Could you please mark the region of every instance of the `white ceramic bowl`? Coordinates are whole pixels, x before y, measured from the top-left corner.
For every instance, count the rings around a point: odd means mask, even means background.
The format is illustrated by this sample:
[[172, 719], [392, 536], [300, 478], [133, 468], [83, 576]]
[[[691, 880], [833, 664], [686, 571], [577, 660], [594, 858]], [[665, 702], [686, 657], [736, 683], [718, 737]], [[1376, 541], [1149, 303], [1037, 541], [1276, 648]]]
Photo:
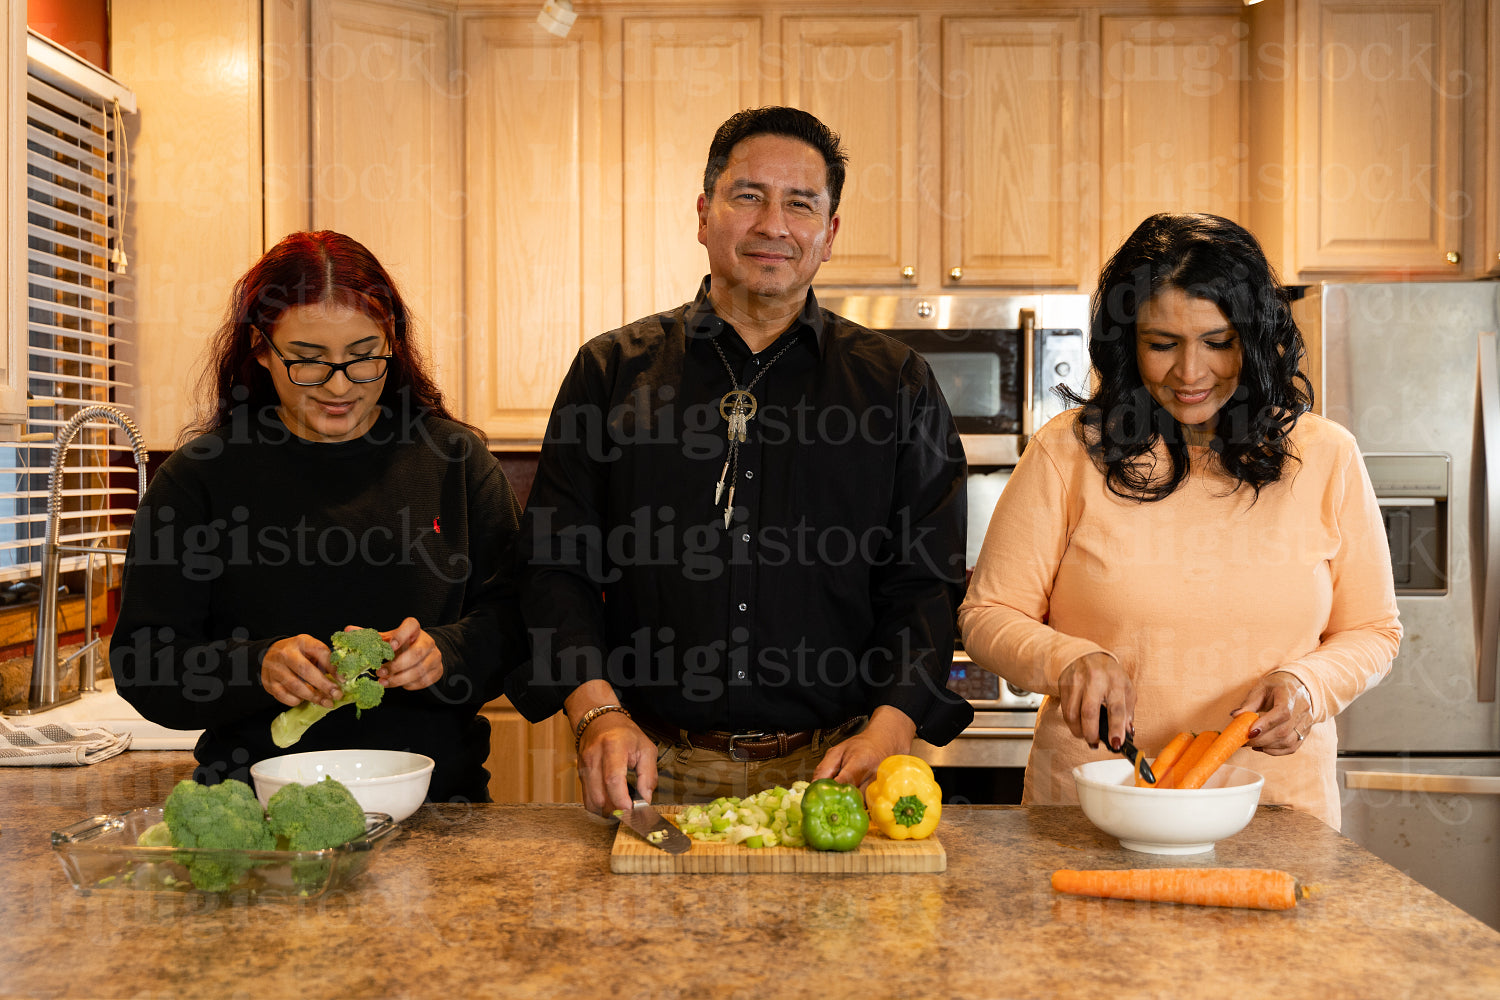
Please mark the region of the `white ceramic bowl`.
[[1133, 764], [1123, 758], [1084, 763], [1072, 769], [1080, 805], [1087, 818], [1099, 829], [1119, 839], [1122, 846], [1130, 850], [1156, 854], [1192, 854], [1210, 851], [1216, 842], [1240, 832], [1253, 818], [1265, 779], [1255, 771], [1225, 764], [1200, 789], [1159, 789], [1134, 786]]
[[387, 813], [397, 822], [411, 815], [424, 802], [434, 765], [432, 758], [420, 754], [388, 750], [348, 749], [298, 753], [266, 759], [251, 766], [251, 775], [257, 796], [263, 806], [278, 789], [289, 783], [310, 784], [330, 775], [346, 786], [365, 811]]

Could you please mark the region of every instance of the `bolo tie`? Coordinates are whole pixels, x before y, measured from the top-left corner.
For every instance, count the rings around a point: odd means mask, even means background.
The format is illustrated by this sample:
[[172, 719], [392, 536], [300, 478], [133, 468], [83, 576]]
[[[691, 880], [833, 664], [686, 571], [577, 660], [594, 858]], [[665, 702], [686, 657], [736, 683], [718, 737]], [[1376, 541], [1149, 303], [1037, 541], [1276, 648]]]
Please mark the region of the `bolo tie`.
[[740, 386], [734, 371], [717, 340], [711, 341], [731, 381], [732, 389], [721, 397], [718, 410], [727, 422], [728, 453], [715, 490], [714, 503], [718, 503], [725, 494], [726, 482], [728, 487], [724, 513], [725, 529], [730, 526], [737, 473], [737, 456], [739, 444], [747, 441], [748, 424], [758, 411], [758, 402], [751, 390], [777, 360], [788, 351], [796, 341], [791, 339], [774, 355], [746, 385]]

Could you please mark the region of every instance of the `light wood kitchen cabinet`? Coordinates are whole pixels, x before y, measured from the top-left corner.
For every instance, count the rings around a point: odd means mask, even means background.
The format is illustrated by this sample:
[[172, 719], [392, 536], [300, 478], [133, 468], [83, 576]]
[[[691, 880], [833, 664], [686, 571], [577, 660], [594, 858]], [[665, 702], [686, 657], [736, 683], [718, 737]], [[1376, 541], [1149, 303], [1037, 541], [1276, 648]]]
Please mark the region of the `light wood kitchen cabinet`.
[[783, 74], [781, 103], [805, 109], [837, 130], [850, 157], [839, 213], [841, 221], [832, 259], [819, 268], [819, 284], [844, 286], [893, 285], [933, 279], [918, 273], [918, 161], [920, 141], [918, 130], [919, 77], [917, 17], [865, 17], [851, 18], [788, 17], [782, 21]]
[[1470, 241], [1477, 241], [1476, 195], [1482, 196], [1482, 182], [1465, 187], [1465, 162], [1483, 141], [1477, 133], [1466, 147], [1465, 102], [1481, 100], [1479, 68], [1466, 65], [1464, 33], [1484, 30], [1483, 10], [1462, 0], [1290, 0], [1250, 12], [1254, 52], [1252, 98], [1259, 121], [1254, 128], [1257, 165], [1253, 191], [1255, 224], [1290, 280], [1313, 280], [1330, 274], [1453, 277], [1484, 270], [1464, 263]]
[[492, 800], [498, 803], [537, 802], [577, 802], [582, 800], [573, 745], [573, 735], [562, 712], [534, 726], [519, 714], [506, 698], [500, 698], [484, 706], [481, 714], [491, 725], [491, 751], [486, 766], [490, 773], [489, 790]]
[[1101, 116], [1099, 246], [1106, 259], [1146, 216], [1160, 212], [1206, 212], [1245, 222], [1245, 176], [1248, 164], [1241, 84], [1247, 55], [1243, 21], [1237, 14], [1171, 18], [1105, 15], [1101, 21], [1100, 112]]
[[1481, 48], [1476, 63], [1486, 67], [1486, 100], [1482, 127], [1486, 137], [1485, 154], [1481, 163], [1484, 189], [1482, 239], [1482, 260], [1478, 272], [1493, 275], [1500, 275], [1500, 12], [1492, 8], [1488, 17], [1488, 37], [1477, 43]]
[[619, 324], [622, 239], [620, 209], [611, 180], [614, 158], [605, 149], [606, 142], [618, 143], [618, 96], [606, 94], [599, 20], [581, 17], [565, 40], [542, 31], [531, 17], [479, 17], [464, 24], [463, 57], [467, 80], [464, 109], [468, 203], [465, 217], [467, 316], [464, 356], [466, 416], [495, 440], [539, 440], [558, 388], [579, 346], [589, 337]]
[[720, 124], [736, 111], [764, 104], [761, 17], [721, 17], [625, 18], [623, 24], [623, 131], [624, 239], [629, 241], [624, 270], [624, 317], [631, 319], [673, 308], [694, 297], [707, 267], [704, 248], [697, 241], [696, 197], [701, 190], [709, 142]]
[[945, 18], [943, 28], [943, 206], [942, 281], [954, 285], [1079, 286], [1084, 280], [1084, 224], [1091, 211], [1085, 188], [1087, 171], [1084, 134], [1083, 80], [1086, 70], [1080, 16], [1053, 19]]
[[[460, 125], [455, 62], [449, 38], [450, 20], [446, 13], [366, 0], [326, 0], [311, 5], [311, 227], [339, 231], [365, 244], [393, 276], [414, 318], [416, 338], [432, 359], [440, 386], [454, 383], [466, 368], [460, 356], [464, 315], [460, 269], [467, 202], [460, 165]], [[268, 244], [280, 239], [283, 233], [267, 233]]]
[[130, 180], [126, 241], [131, 259], [128, 275], [116, 280], [116, 292], [132, 298], [134, 317], [121, 354], [129, 363], [133, 416], [150, 450], [171, 449], [194, 415], [195, 379], [210, 337], [222, 322], [233, 284], [263, 252], [262, 151], [259, 60], [260, 0], [235, 0], [209, 5], [192, 0], [113, 0], [111, 7], [111, 74], [135, 93], [140, 113], [127, 120]]

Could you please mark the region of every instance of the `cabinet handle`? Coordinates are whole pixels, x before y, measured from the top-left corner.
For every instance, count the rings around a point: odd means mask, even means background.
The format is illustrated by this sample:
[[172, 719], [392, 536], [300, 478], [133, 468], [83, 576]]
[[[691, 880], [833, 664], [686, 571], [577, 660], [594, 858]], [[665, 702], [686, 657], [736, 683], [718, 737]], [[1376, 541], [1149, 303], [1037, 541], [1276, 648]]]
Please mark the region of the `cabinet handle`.
[[916, 270], [912, 265], [908, 265], [902, 268], [901, 273], [902, 278], [908, 281], [913, 280], [916, 274]]
[[962, 267], [954, 267], [950, 269], [949, 276], [952, 281], [959, 281], [962, 279], [963, 271]]
[[1500, 777], [1483, 776], [1351, 770], [1345, 771], [1345, 784], [1347, 788], [1356, 788], [1387, 791], [1408, 791], [1438, 794], [1477, 794], [1500, 795]]
[[1459, 265], [1461, 262], [1461, 254], [1457, 251], [1448, 251], [1445, 255], [1446, 262], [1452, 265]]

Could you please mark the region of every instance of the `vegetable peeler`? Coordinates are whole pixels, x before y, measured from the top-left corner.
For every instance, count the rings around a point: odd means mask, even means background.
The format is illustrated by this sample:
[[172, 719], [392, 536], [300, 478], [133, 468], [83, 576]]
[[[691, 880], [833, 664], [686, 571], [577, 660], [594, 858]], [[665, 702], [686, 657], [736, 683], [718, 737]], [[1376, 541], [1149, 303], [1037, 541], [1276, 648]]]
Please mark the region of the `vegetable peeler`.
[[[1135, 765], [1137, 771], [1149, 784], [1154, 785], [1156, 780], [1148, 762], [1132, 742], [1131, 733], [1127, 732], [1118, 751]], [[1108, 718], [1107, 707], [1101, 703], [1100, 709], [1099, 730], [1101, 742], [1108, 746]]]

